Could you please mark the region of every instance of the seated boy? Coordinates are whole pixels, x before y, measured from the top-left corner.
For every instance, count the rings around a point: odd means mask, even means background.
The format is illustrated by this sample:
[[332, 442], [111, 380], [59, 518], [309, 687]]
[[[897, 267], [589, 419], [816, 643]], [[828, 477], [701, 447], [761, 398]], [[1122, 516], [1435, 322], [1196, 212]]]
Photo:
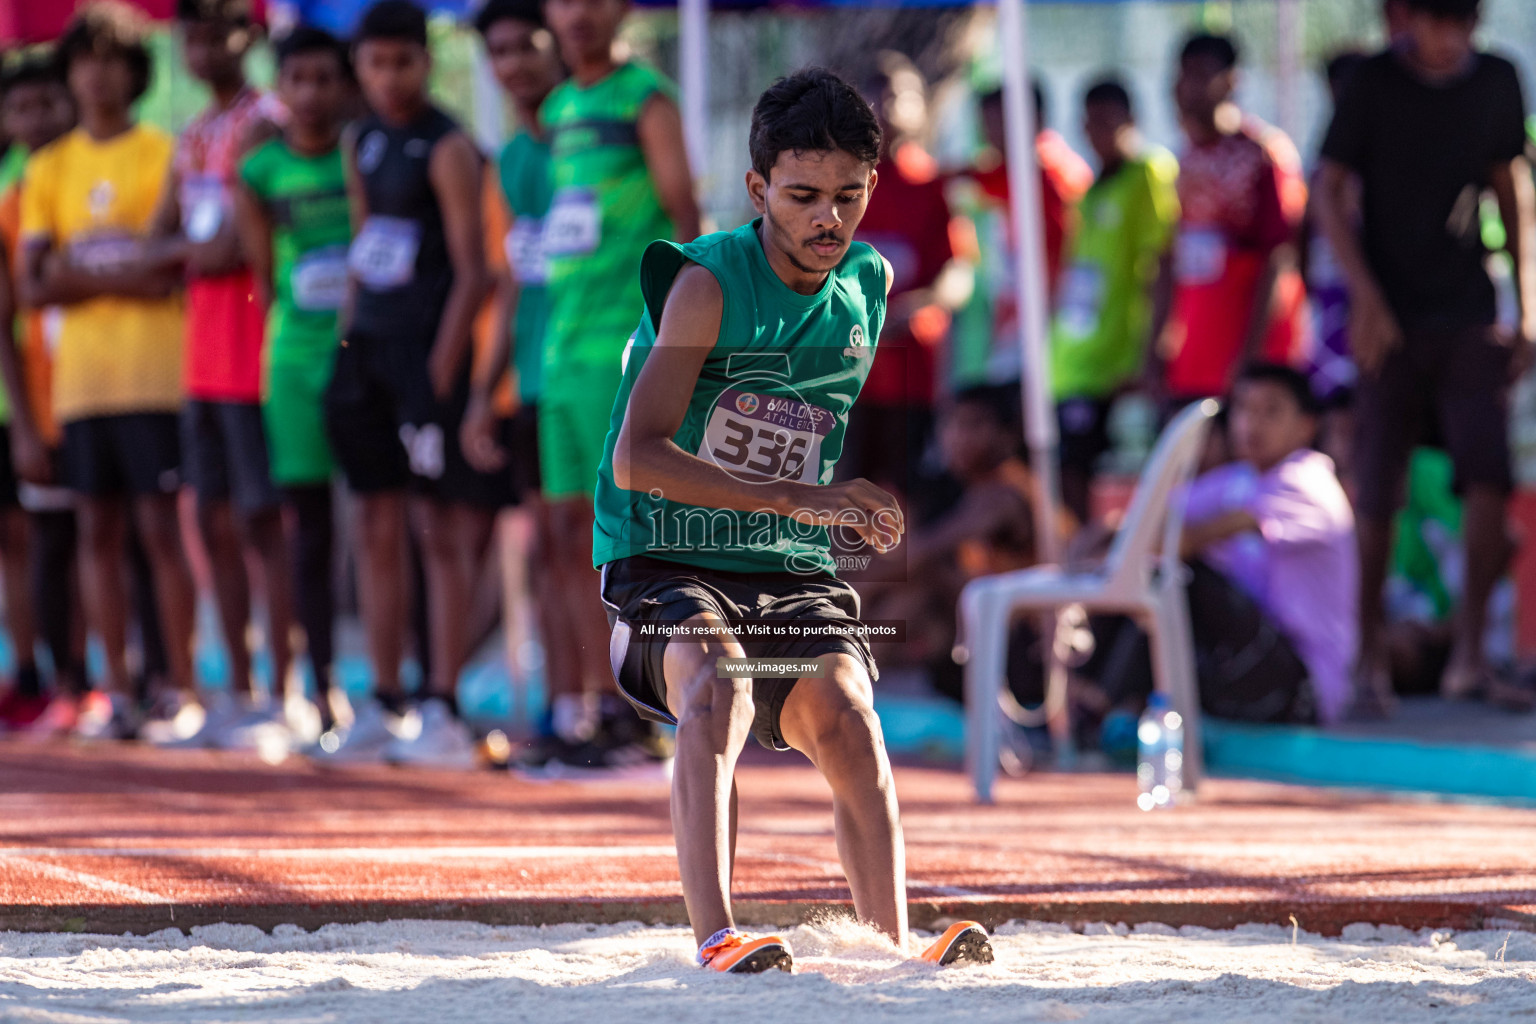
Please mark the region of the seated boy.
[[[1308, 671], [1318, 721], [1325, 724], [1339, 720], [1349, 708], [1352, 692], [1350, 679], [1358, 648], [1358, 568], [1353, 512], [1329, 458], [1310, 448], [1318, 426], [1314, 399], [1305, 376], [1290, 368], [1263, 363], [1247, 366], [1234, 385], [1229, 416], [1229, 440], [1235, 460], [1200, 476], [1190, 488], [1182, 550], [1185, 559], [1198, 558], [1246, 593], [1293, 648]], [[1191, 602], [1197, 636], [1201, 632], [1199, 603]]]

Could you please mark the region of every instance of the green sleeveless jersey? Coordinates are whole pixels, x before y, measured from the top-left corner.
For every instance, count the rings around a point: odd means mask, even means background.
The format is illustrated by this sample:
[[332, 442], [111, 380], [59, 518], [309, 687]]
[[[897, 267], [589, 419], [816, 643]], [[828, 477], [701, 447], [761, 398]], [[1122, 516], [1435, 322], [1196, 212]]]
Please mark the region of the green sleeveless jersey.
[[515, 342], [513, 358], [520, 401], [525, 404], [536, 402], [540, 390], [548, 316], [547, 276], [548, 263], [543, 244], [544, 224], [551, 200], [551, 185], [549, 179], [550, 146], [522, 130], [506, 143], [498, 159], [499, 183], [514, 220], [506, 241], [507, 258], [518, 285], [518, 300], [513, 327]]
[[266, 211], [272, 227], [272, 270], [273, 300], [268, 316], [267, 361], [280, 365], [327, 364], [337, 347], [337, 313], [346, 295], [347, 279], [346, 257], [351, 231], [341, 148], [314, 157], [292, 150], [282, 138], [273, 138], [255, 149], [240, 163], [240, 179]]
[[546, 365], [608, 363], [617, 359], [643, 307], [636, 271], [647, 245], [652, 239], [670, 237], [675, 231], [661, 206], [639, 144], [637, 122], [644, 105], [656, 92], [672, 98], [676, 89], [662, 74], [643, 64], [629, 61], [587, 88], [570, 79], [556, 87], [542, 105], [540, 118], [550, 141], [553, 197], [545, 223], [544, 246], [548, 264], [550, 319]]
[[709, 569], [738, 572], [836, 573], [826, 528], [803, 524], [765, 509], [749, 512], [703, 508], [616, 487], [612, 470], [617, 440], [632, 387], [655, 343], [664, 304], [676, 276], [689, 261], [713, 273], [724, 295], [718, 340], [703, 365], [675, 443], [748, 483], [784, 478], [826, 485], [841, 453], [849, 411], [866, 378], [885, 316], [887, 283], [884, 261], [872, 247], [856, 241], [817, 293], [804, 296], [785, 285], [766, 260], [755, 221], [733, 231], [710, 234], [684, 246], [657, 240], [645, 251], [640, 274], [645, 313], [625, 352], [623, 376], [613, 409], [595, 493], [594, 566], [639, 553]]

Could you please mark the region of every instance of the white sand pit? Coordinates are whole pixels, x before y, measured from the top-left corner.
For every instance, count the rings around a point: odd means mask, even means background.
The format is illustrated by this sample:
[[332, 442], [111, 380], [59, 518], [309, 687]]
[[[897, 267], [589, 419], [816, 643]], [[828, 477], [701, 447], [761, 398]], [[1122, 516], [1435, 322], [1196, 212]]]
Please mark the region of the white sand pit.
[[663, 1024], [736, 1020], [770, 1022], [955, 1021], [1213, 1022], [1238, 1021], [1503, 1021], [1536, 1014], [1536, 935], [1504, 932], [1431, 933], [1356, 924], [1335, 940], [1265, 925], [1226, 931], [1094, 925], [1080, 933], [1055, 925], [1011, 924], [998, 930], [995, 965], [945, 970], [904, 959], [884, 940], [846, 920], [786, 931], [797, 954], [797, 974], [742, 978], [709, 974], [693, 966], [691, 938], [681, 929], [633, 925], [527, 928], [416, 921], [327, 926], [313, 933], [284, 925], [270, 935], [250, 926], [222, 925], [143, 936], [0, 933], [0, 1022], [394, 1022], [619, 1024], [637, 1010]]

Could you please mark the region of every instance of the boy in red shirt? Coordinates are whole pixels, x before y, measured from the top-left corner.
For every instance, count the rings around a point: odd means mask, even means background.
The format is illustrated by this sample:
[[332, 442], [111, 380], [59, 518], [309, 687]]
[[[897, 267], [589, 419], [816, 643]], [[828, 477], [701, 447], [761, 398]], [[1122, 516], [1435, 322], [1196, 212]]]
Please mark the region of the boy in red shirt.
[[1171, 289], [1171, 311], [1165, 327], [1155, 324], [1154, 334], [1168, 360], [1160, 380], [1171, 406], [1226, 392], [1236, 368], [1256, 358], [1289, 364], [1300, 342], [1299, 291], [1291, 243], [1305, 202], [1299, 203], [1295, 169], [1280, 166], [1275, 149], [1285, 149], [1278, 131], [1244, 116], [1233, 101], [1238, 55], [1234, 42], [1222, 36], [1195, 35], [1183, 47], [1174, 94], [1189, 145], [1181, 155], [1178, 190], [1182, 213], [1173, 250], [1165, 260], [1160, 289]]

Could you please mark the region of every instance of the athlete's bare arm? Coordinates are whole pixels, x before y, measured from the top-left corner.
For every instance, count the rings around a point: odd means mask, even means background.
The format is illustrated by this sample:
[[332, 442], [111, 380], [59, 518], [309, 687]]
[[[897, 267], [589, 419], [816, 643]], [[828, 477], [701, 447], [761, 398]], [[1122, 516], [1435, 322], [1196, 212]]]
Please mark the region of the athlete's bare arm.
[[1320, 162], [1316, 195], [1319, 220], [1348, 283], [1350, 298], [1349, 338], [1352, 352], [1362, 372], [1373, 376], [1390, 350], [1402, 342], [1401, 329], [1367, 261], [1352, 218], [1352, 171], [1345, 165], [1325, 157]]
[[507, 374], [515, 344], [513, 329], [520, 290], [510, 266], [498, 270], [493, 276], [494, 296], [491, 344], [482, 365], [473, 382], [471, 395], [460, 434], [460, 443], [468, 463], [481, 472], [494, 472], [506, 467], [506, 455], [494, 435], [495, 413], [491, 403], [494, 393]]
[[26, 386], [14, 331], [17, 309], [7, 253], [0, 245], [0, 372], [11, 406], [11, 450], [17, 473], [22, 479], [41, 484], [51, 483], [51, 465], [30, 405], [30, 396]]
[[163, 298], [170, 295], [176, 284], [175, 276], [167, 272], [147, 273], [137, 268], [108, 271], [89, 271], [76, 267], [57, 250], [50, 239], [34, 237], [23, 242], [17, 277], [18, 293], [23, 304], [33, 308], [55, 305], [72, 305], [105, 296], [120, 296], [138, 298]]
[[[340, 144], [343, 158], [345, 185], [349, 207], [351, 235], [355, 238], [368, 216], [366, 196], [356, 165], [357, 132], [353, 124], [348, 124], [343, 130]], [[338, 335], [344, 339], [349, 331], [356, 300], [357, 281], [349, 266], [346, 293], [338, 317]]]
[[657, 92], [646, 101], [637, 121], [637, 131], [641, 150], [660, 203], [674, 225], [678, 241], [690, 242], [701, 234], [701, 218], [688, 159], [681, 116], [677, 103]]
[[617, 487], [644, 492], [659, 491], [667, 499], [703, 507], [747, 511], [767, 510], [808, 523], [830, 524], [842, 513], [862, 537], [882, 552], [895, 548], [904, 528], [899, 506], [891, 495], [863, 478], [824, 486], [783, 480], [755, 484], [742, 481], [711, 462], [684, 451], [672, 439], [683, 423], [700, 370], [717, 340], [723, 312], [723, 297], [717, 279], [704, 267], [690, 264], [679, 274], [664, 309], [656, 342], [634, 384], [614, 454], [613, 471]]
[[1512, 368], [1512, 379], [1518, 379], [1530, 366], [1531, 346], [1536, 340], [1536, 186], [1532, 180], [1531, 165], [1522, 157], [1506, 163], [1499, 162], [1490, 170], [1490, 183], [1497, 199], [1507, 239], [1506, 246], [1512, 262], [1520, 314], [1517, 347]]
[[273, 295], [272, 269], [273, 265], [271, 222], [265, 206], [247, 186], [240, 182], [234, 189], [235, 221], [244, 261], [250, 267], [259, 302], [264, 306], [270, 305]]
[[442, 214], [449, 259], [453, 269], [453, 281], [429, 359], [429, 369], [435, 394], [443, 400], [451, 394], [454, 380], [470, 353], [472, 324], [485, 297], [488, 284], [482, 218], [481, 156], [467, 136], [456, 132], [444, 137], [432, 151], [428, 172]]

